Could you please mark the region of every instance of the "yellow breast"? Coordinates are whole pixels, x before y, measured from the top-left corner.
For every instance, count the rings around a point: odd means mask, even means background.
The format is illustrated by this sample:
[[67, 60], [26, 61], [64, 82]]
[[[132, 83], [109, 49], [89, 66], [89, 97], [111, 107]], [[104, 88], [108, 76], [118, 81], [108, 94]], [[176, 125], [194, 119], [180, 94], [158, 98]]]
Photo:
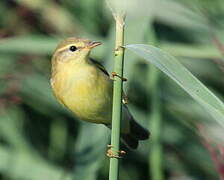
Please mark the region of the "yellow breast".
[[55, 75], [52, 79], [52, 85], [55, 95], [59, 101], [72, 111], [79, 118], [90, 122], [99, 123], [109, 123], [111, 120], [112, 98], [112, 84], [111, 80], [93, 65], [82, 65], [74, 67], [69, 66], [64, 67], [58, 72]]

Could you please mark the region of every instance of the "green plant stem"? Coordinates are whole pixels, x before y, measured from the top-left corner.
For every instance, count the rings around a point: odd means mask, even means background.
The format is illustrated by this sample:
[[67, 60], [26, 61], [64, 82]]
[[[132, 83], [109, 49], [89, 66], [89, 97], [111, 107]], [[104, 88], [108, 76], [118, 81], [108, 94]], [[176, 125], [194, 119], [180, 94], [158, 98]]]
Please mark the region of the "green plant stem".
[[151, 130], [152, 135], [151, 136], [151, 146], [149, 154], [149, 159], [151, 178], [153, 180], [163, 180], [162, 161], [162, 146], [160, 141], [161, 127], [161, 119], [162, 121], [161, 114], [161, 106], [158, 93], [158, 86], [159, 74], [160, 72], [153, 65], [149, 65], [149, 77], [150, 77], [148, 81], [151, 88], [150, 87], [151, 95], [151, 108], [152, 108], [151, 112], [149, 116], [150, 121], [149, 125]]
[[[149, 129], [151, 129], [150, 149], [149, 155], [149, 159], [151, 179], [154, 180], [163, 180], [164, 178], [162, 167], [162, 147], [160, 139], [161, 131], [161, 125], [162, 121], [161, 114], [161, 105], [159, 97], [159, 78], [160, 74], [159, 70], [153, 65], [151, 63], [148, 67], [148, 81], [149, 89], [151, 96], [150, 102], [151, 106], [151, 111], [149, 115]], [[158, 43], [152, 24], [152, 18], [151, 20], [151, 25], [150, 32], [147, 32], [147, 41], [154, 45], [158, 44]]]
[[[111, 138], [112, 152], [117, 156], [119, 156], [119, 153], [118, 153], [120, 145], [120, 121], [122, 117], [122, 89], [123, 83], [121, 78], [119, 77], [123, 77], [123, 70], [124, 52], [124, 48], [122, 47], [124, 44], [124, 15], [117, 15], [116, 17], [115, 15], [116, 25], [116, 36], [115, 53], [114, 72], [119, 76], [114, 76], [113, 93], [113, 99], [112, 120], [112, 131]], [[111, 158], [110, 161], [110, 165], [109, 180], [117, 180], [119, 176], [119, 159], [117, 158]]]

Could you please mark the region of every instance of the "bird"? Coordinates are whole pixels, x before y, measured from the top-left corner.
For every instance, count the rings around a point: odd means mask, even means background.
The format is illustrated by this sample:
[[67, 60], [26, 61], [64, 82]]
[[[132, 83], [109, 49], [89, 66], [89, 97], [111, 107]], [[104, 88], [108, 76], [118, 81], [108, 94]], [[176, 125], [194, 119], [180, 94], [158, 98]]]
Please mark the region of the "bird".
[[[51, 59], [52, 66], [51, 71], [51, 86], [53, 90], [53, 93], [58, 101], [71, 111], [78, 119], [92, 123], [103, 124], [109, 128], [111, 128], [112, 116], [113, 83], [113, 80], [102, 64], [90, 57], [91, 50], [101, 44], [100, 42], [92, 41], [82, 38], [70, 37], [59, 43], [55, 50]], [[138, 123], [135, 120], [129, 111], [126, 104], [122, 103], [121, 137], [122, 140], [129, 148], [134, 149], [138, 148], [139, 140], [145, 140], [149, 138], [149, 131]]]

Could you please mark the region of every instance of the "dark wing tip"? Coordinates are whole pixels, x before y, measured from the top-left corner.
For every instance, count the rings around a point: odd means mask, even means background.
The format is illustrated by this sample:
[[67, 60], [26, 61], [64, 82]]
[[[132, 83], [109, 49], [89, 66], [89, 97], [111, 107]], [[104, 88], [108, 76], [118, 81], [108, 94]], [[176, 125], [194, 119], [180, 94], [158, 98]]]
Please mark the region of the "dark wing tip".
[[140, 125], [134, 120], [131, 120], [130, 123], [131, 130], [130, 133], [135, 137], [140, 140], [145, 140], [149, 138], [150, 134], [150, 132], [146, 129]]
[[138, 145], [138, 140], [136, 138], [129, 134], [122, 134], [121, 136], [124, 142], [129, 148], [133, 149], [137, 149]]
[[105, 75], [110, 76], [108, 72], [106, 70], [102, 64], [95, 60], [91, 58], [90, 57], [90, 61], [94, 64], [95, 64], [97, 68], [101, 70]]

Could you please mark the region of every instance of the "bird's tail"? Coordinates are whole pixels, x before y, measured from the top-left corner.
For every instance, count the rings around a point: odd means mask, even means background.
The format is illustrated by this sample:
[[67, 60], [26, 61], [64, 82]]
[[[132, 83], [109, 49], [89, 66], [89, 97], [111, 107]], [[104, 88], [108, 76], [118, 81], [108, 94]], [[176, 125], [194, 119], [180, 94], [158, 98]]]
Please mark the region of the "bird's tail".
[[136, 149], [138, 146], [139, 140], [145, 140], [149, 138], [150, 134], [150, 132], [146, 129], [140, 125], [132, 118], [129, 122], [130, 122], [130, 130], [128, 134], [121, 134], [121, 136], [125, 144], [129, 147], [133, 149]]

